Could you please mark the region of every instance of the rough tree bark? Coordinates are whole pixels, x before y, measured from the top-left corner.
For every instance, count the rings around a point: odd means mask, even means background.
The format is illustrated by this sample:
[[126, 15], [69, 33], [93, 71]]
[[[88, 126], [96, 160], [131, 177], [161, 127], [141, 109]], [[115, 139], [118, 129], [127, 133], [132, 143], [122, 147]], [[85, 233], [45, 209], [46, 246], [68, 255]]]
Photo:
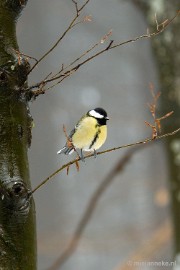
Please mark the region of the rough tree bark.
[[[156, 59], [159, 74], [160, 90], [162, 93], [161, 99], [162, 103], [161, 102], [162, 115], [174, 110], [174, 114], [163, 123], [163, 128], [165, 133], [180, 127], [180, 61], [180, 20], [178, 16], [175, 21], [156, 39], [151, 39], [152, 45], [154, 51], [155, 61]], [[176, 262], [179, 266], [178, 254], [180, 254], [180, 195], [180, 161], [179, 157], [180, 149], [180, 140], [178, 132], [175, 136], [171, 137], [171, 136], [166, 139], [166, 146], [169, 163], [169, 176], [172, 199], [172, 210], [174, 229], [175, 256]], [[173, 17], [180, 8], [180, 4], [178, 0], [164, 1], [158, 1], [154, 0], [150, 1], [142, 0], [132, 0], [142, 9], [145, 16], [150, 27], [155, 24], [155, 14], [156, 14], [159, 22]]]
[[30, 185], [27, 152], [31, 137], [31, 119], [28, 107], [28, 103], [22, 90], [26, 82], [29, 65], [22, 57], [19, 57], [15, 50], [19, 50], [16, 39], [16, 21], [22, 9], [26, 4], [28, 0], [0, 0], [0, 269], [4, 270], [28, 269], [32, 270], [36, 269], [36, 239], [34, 203], [30, 195]]

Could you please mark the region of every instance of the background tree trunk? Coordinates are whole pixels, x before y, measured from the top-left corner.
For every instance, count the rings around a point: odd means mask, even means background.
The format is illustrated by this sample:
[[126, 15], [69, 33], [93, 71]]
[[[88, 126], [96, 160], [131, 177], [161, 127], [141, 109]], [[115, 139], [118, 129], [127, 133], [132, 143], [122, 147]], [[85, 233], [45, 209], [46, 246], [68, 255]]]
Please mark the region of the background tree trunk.
[[34, 204], [30, 194], [30, 185], [27, 152], [31, 139], [31, 117], [28, 108], [27, 101], [23, 93], [23, 87], [26, 82], [27, 74], [29, 67], [28, 62], [21, 58], [15, 50], [18, 50], [15, 27], [16, 27], [16, 21], [23, 7], [27, 1], [23, 0], [0, 0], [0, 269], [32, 269], [36, 269], [36, 240], [35, 217]]
[[[180, 20], [178, 16], [175, 21], [160, 35], [158, 37], [151, 40], [154, 53], [158, 68], [160, 85], [160, 90], [162, 94], [161, 102], [162, 115], [174, 110], [174, 114], [163, 123], [163, 128], [165, 133], [180, 127], [180, 90], [179, 88], [180, 74]], [[179, 177], [180, 177], [179, 162], [180, 140], [178, 132], [175, 136], [171, 137], [171, 136], [166, 139], [166, 146], [169, 163], [169, 174], [170, 186], [172, 197], [172, 208], [174, 231], [175, 253], [175, 258], [180, 251], [180, 226], [179, 222], [180, 218], [180, 203], [179, 196], [180, 184]], [[155, 24], [155, 13], [159, 23], [171, 18], [175, 15], [180, 8], [178, 0], [166, 1], [152, 1], [137, 0], [133, 1], [143, 10], [143, 14], [145, 14], [147, 20], [150, 28]]]

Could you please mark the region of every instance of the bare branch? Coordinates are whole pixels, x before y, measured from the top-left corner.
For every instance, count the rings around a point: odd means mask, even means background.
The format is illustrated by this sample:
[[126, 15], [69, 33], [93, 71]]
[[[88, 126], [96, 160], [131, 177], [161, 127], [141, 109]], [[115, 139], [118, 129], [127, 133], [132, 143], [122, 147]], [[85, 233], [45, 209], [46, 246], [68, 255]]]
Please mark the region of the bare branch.
[[145, 121], [145, 124], [150, 127], [151, 127], [152, 131], [152, 138], [155, 139], [157, 137], [158, 133], [161, 133], [161, 121], [169, 117], [173, 114], [173, 111], [170, 112], [161, 117], [157, 118], [156, 116], [156, 112], [157, 102], [161, 94], [161, 92], [159, 92], [156, 94], [155, 95], [154, 88], [154, 87], [152, 83], [150, 85], [151, 96], [152, 94], [153, 99], [152, 103], [148, 104], [149, 109], [150, 109], [151, 114], [153, 118], [154, 123], [152, 124], [148, 123], [150, 122]]
[[[171, 19], [167, 20], [160, 24], [157, 25], [159, 25], [155, 31], [151, 33], [149, 31], [145, 34], [119, 43], [115, 43], [114, 41], [110, 41], [108, 45], [104, 48], [102, 49], [90, 56], [85, 58], [86, 59], [80, 62], [78, 61], [82, 59], [82, 58], [86, 56], [102, 43], [102, 42], [98, 42], [73, 61], [67, 66], [62, 69], [57, 73], [50, 78], [45, 80], [45, 79], [38, 83], [29, 87], [24, 91], [32, 91], [32, 95], [36, 97], [41, 94], [41, 91], [39, 89], [43, 84], [42, 92], [43, 93], [48, 90], [53, 88], [55, 85], [59, 84], [65, 79], [72, 75], [75, 72], [81, 67], [95, 58], [108, 51], [115, 48], [125, 45], [129, 43], [135, 42], [142, 39], [151, 38], [163, 32], [173, 21], [180, 13], [179, 10], [176, 15]], [[103, 37], [105, 38], [100, 40], [102, 41], [103, 39], [103, 44], [107, 39], [111, 33], [111, 31], [106, 35]], [[55, 83], [50, 85], [49, 87], [45, 88], [46, 86], [55, 81]], [[72, 28], [72, 24], [65, 32], [70, 30]], [[52, 48], [53, 51], [53, 49], [56, 45], [55, 44]], [[86, 1], [85, 4], [86, 4], [90, 1]], [[37, 88], [37, 90], [31, 90], [34, 89]], [[75, 19], [78, 16], [76, 15]], [[75, 66], [73, 65], [76, 64]]]
[[81, 12], [89, 2], [91, 0], [86, 0], [86, 2], [79, 8], [79, 12]]
[[23, 53], [17, 50], [13, 49], [13, 50], [18, 56], [19, 59], [21, 55], [22, 56], [23, 56], [27, 58], [27, 60], [30, 59], [35, 60], [33, 61], [38, 62], [38, 60], [37, 59], [33, 57]]
[[79, 12], [77, 1], [73, 0], [71, 1], [74, 3], [76, 11], [77, 17]]
[[45, 57], [51, 53], [54, 49], [61, 41], [70, 30], [75, 22], [77, 18], [77, 14], [73, 19], [68, 27], [64, 32], [62, 35], [50, 49], [36, 62], [33, 66], [29, 72], [30, 74], [34, 69]]
[[[114, 151], [124, 148], [127, 148], [139, 145], [141, 145], [149, 143], [153, 141], [159, 140], [163, 138], [165, 138], [169, 136], [173, 136], [174, 135], [180, 131], [180, 128], [177, 129], [172, 132], [168, 133], [158, 136], [154, 139], [153, 138], [149, 138], [145, 140], [136, 142], [134, 143], [124, 145], [112, 148], [99, 152], [97, 152], [97, 155], [100, 155]], [[49, 181], [53, 179], [56, 175], [68, 167], [76, 163], [76, 162], [81, 160], [81, 158], [79, 157], [65, 164], [54, 172], [44, 180], [35, 188], [32, 190], [31, 194], [32, 194]], [[89, 158], [93, 156], [94, 158], [94, 152], [93, 154], [89, 154], [86, 156], [84, 156], [84, 160], [85, 159]]]
[[72, 20], [67, 28], [64, 32], [55, 43], [39, 60], [33, 65], [28, 74], [31, 73], [38, 64], [53, 51], [66, 35], [73, 27], [75, 23], [79, 16], [80, 16], [81, 12], [88, 3], [91, 0], [87, 0], [78, 10], [77, 2], [74, 0], [71, 1], [75, 4], [76, 12], [76, 14], [74, 18]]

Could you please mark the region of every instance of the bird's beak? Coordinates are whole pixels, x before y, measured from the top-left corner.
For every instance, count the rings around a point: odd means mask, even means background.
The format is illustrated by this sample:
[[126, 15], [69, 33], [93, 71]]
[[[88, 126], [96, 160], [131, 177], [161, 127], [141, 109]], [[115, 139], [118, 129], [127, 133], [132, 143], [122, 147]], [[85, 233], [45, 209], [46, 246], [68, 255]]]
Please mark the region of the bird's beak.
[[105, 117], [106, 120], [109, 120], [109, 117]]

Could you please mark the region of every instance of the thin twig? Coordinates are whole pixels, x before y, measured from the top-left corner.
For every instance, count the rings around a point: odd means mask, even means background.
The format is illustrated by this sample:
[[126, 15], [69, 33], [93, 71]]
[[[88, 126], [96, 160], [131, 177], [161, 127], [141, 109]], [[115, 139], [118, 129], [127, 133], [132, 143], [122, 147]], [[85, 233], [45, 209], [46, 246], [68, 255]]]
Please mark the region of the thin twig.
[[152, 138], [155, 139], [160, 132], [161, 134], [161, 121], [169, 117], [173, 114], [173, 111], [166, 113], [165, 115], [158, 118], [156, 116], [156, 109], [158, 100], [161, 94], [161, 92], [159, 92], [156, 94], [155, 95], [154, 88], [154, 87], [152, 83], [150, 83], [150, 88], [151, 94], [153, 98], [153, 102], [152, 103], [148, 103], [148, 106], [152, 116], [154, 123], [152, 124], [148, 123], [150, 122], [145, 121], [145, 124], [150, 127], [151, 127], [152, 131]]
[[77, 15], [78, 15], [79, 10], [78, 7], [77, 1], [73, 0], [71, 1], [74, 3]]
[[[72, 66], [86, 55], [88, 54], [98, 46], [101, 44], [102, 44], [102, 40], [105, 40], [105, 36], [107, 37], [107, 35], [106, 35], [100, 39], [100, 41], [99, 41], [92, 46], [90, 47], [92, 48], [90, 48], [83, 53], [81, 55], [68, 65], [66, 69], [67, 69], [67, 68]], [[112, 31], [110, 31], [108, 36], [111, 35], [109, 34], [113, 32]]]
[[152, 33], [148, 33], [144, 35], [142, 35], [133, 39], [126, 41], [128, 42], [124, 42], [114, 45], [115, 46], [111, 46], [111, 49], [115, 48], [128, 43], [137, 41], [141, 39], [154, 37], [155, 36], [161, 33], [174, 21], [177, 16], [179, 16], [180, 12], [180, 11], [178, 11], [175, 16], [171, 19], [170, 20], [166, 20], [166, 23], [161, 25], [163, 25], [163, 26], [160, 30], [158, 27], [157, 31], [156, 31]]
[[[72, 147], [76, 153], [79, 158], [80, 158], [80, 157], [76, 149], [73, 144], [71, 139], [67, 134], [65, 125], [63, 125], [63, 131], [65, 135], [66, 139], [66, 143], [69, 149], [70, 148]], [[77, 162], [78, 164], [78, 161]]]
[[22, 56], [26, 57], [27, 59], [31, 59], [35, 61], [35, 62], [39, 62], [38, 61], [37, 59], [33, 57], [23, 53], [17, 50], [13, 49], [14, 52], [19, 55]]
[[[100, 155], [114, 151], [124, 148], [132, 147], [135, 146], [143, 144], [146, 144], [153, 141], [159, 140], [163, 138], [165, 138], [169, 136], [173, 136], [174, 135], [180, 131], [180, 128], [178, 128], [178, 129], [172, 132], [161, 135], [156, 137], [155, 139], [151, 138], [141, 141], [129, 144], [124, 145], [117, 147], [112, 148], [99, 152], [97, 152], [97, 155]], [[80, 157], [77, 158], [65, 164], [58, 169], [49, 176], [44, 180], [35, 188], [31, 191], [32, 194], [49, 181], [53, 179], [52, 178], [65, 169], [70, 166], [76, 163], [76, 162], [81, 160]], [[94, 156], [94, 153], [86, 156], [84, 156], [84, 159], [90, 158], [90, 157]]]
[[36, 62], [32, 67], [29, 72], [30, 74], [38, 64], [46, 57], [47, 57], [47, 54], [48, 56], [61, 41], [70, 30], [72, 27], [72, 26], [76, 20], [77, 18], [77, 16], [75, 16], [68, 27], [64, 32], [62, 35], [50, 49]]
[[31, 73], [38, 64], [51, 53], [62, 40], [70, 30], [71, 30], [75, 23], [77, 19], [80, 15], [81, 12], [88, 3], [91, 0], [87, 0], [81, 7], [81, 8], [78, 9], [76, 1], [72, 0], [72, 1], [75, 5], [76, 9], [76, 14], [74, 18], [72, 20], [69, 25], [64, 32], [55, 43], [39, 60], [33, 65], [28, 74]]
[[81, 12], [89, 2], [91, 0], [87, 0], [79, 9], [79, 12]]

